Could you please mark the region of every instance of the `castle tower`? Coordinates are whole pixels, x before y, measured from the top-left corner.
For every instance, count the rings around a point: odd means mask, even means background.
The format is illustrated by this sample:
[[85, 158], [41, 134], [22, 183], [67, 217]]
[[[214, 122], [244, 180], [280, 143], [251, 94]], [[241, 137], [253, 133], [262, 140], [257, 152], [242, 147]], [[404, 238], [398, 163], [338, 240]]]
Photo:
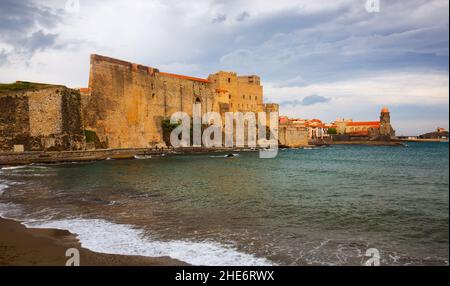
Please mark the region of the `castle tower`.
[[395, 136], [395, 132], [392, 127], [390, 120], [390, 112], [388, 108], [387, 107], [383, 107], [381, 111], [380, 120], [380, 135], [384, 136], [388, 136], [391, 137]]

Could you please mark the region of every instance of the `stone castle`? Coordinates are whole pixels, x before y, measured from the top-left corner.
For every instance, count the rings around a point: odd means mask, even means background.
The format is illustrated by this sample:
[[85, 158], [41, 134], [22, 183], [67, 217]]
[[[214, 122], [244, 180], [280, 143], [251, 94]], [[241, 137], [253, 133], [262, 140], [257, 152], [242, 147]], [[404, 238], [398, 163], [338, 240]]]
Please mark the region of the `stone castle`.
[[[279, 108], [277, 104], [264, 104], [263, 99], [263, 88], [257, 75], [239, 76], [235, 73], [221, 71], [204, 78], [200, 78], [161, 72], [158, 69], [99, 55], [91, 55], [89, 86], [78, 90], [69, 89], [63, 86], [53, 86], [40, 84], [18, 83], [19, 89], [0, 92], [0, 151], [22, 151], [103, 149], [146, 148], [161, 147], [165, 145], [163, 138], [162, 122], [176, 112], [183, 111], [192, 116], [193, 103], [201, 103], [203, 114], [210, 111], [222, 113], [229, 112], [278, 112]], [[29, 87], [21, 89], [21, 84]]]

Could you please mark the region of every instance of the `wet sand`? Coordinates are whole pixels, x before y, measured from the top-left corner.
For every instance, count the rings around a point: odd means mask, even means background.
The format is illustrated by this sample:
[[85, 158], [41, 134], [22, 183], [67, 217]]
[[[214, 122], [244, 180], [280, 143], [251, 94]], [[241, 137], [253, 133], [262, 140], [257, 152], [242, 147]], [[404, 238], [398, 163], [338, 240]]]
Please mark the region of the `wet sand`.
[[186, 263], [175, 260], [168, 257], [155, 258], [136, 256], [132, 256], [116, 255], [97, 253], [81, 247], [80, 243], [74, 234], [64, 230], [50, 229], [29, 229], [20, 223], [16, 221], [0, 218], [0, 266], [65, 266], [66, 262], [69, 258], [65, 256], [67, 248], [77, 248], [80, 252], [80, 262], [81, 266], [173, 266], [186, 265]]

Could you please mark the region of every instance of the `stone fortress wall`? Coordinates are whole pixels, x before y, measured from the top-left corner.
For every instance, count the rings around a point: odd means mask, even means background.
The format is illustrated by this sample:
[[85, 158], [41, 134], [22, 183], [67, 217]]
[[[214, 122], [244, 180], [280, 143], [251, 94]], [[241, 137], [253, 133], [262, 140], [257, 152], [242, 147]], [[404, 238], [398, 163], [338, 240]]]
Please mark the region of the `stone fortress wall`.
[[81, 97], [79, 92], [62, 86], [55, 86], [46, 88], [4, 93], [0, 93], [0, 151], [38, 151], [47, 150], [52, 151], [75, 150], [81, 150], [85, 148], [85, 139], [83, 131], [83, 126], [81, 114]]
[[182, 111], [192, 116], [193, 104], [202, 103], [202, 114], [213, 111], [223, 114], [227, 112], [265, 112], [267, 107], [274, 111], [278, 112], [278, 105], [274, 104], [268, 105], [263, 104], [263, 89], [258, 76], [239, 76], [235, 73], [221, 71], [211, 75], [206, 79], [161, 72], [157, 69], [115, 59], [98, 55], [92, 55], [89, 85], [89, 90], [83, 103], [83, 114], [86, 129], [94, 131], [102, 143], [109, 148], [147, 148], [157, 146], [163, 143], [161, 123], [163, 119], [168, 119], [175, 112]]

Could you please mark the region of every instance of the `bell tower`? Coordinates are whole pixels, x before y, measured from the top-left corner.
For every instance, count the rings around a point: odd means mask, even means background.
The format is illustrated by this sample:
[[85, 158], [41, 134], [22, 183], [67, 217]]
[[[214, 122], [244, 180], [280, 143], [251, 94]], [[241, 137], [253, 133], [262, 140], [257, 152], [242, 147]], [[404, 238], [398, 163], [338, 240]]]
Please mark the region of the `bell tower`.
[[395, 136], [395, 132], [392, 127], [391, 125], [390, 118], [390, 112], [388, 108], [387, 107], [383, 107], [381, 111], [380, 120], [380, 135], [385, 136], [387, 136], [391, 137]]

